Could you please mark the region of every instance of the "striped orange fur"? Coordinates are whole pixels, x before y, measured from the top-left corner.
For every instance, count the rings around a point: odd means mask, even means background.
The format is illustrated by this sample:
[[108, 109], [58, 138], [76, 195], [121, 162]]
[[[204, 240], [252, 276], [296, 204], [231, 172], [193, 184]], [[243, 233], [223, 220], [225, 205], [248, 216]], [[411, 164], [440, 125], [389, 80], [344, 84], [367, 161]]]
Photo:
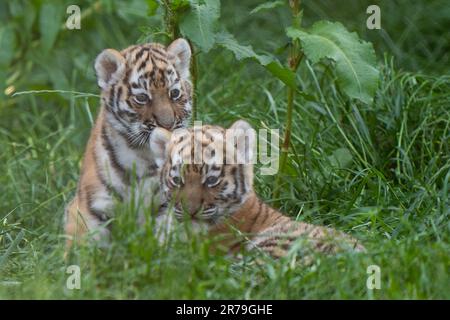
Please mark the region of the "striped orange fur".
[[[188, 215], [192, 224], [207, 229], [211, 235], [220, 235], [227, 250], [234, 252], [243, 246], [248, 249], [259, 249], [275, 257], [285, 256], [295, 243], [300, 243], [303, 248], [312, 251], [331, 254], [343, 250], [363, 251], [363, 247], [357, 240], [342, 232], [329, 228], [296, 221], [272, 208], [259, 199], [253, 189], [253, 164], [249, 162], [232, 163], [239, 156], [243, 159], [252, 159], [255, 147], [255, 135], [248, 134], [252, 129], [247, 122], [240, 120], [227, 130], [220, 127], [206, 125], [199, 128], [181, 129], [171, 133], [163, 129], [157, 129], [150, 140], [157, 162], [162, 165], [160, 181], [163, 210], [159, 218], [162, 221], [172, 221], [168, 217], [173, 214], [175, 221], [181, 221]], [[214, 152], [204, 152], [200, 161], [194, 162], [195, 145], [202, 145], [205, 149], [219, 141]], [[223, 162], [214, 161], [214, 157], [222, 150]], [[246, 142], [239, 149], [237, 141]], [[229, 158], [230, 150], [234, 151], [233, 156]]]
[[108, 238], [109, 231], [105, 224], [113, 215], [115, 201], [128, 201], [131, 197], [131, 176], [135, 172], [137, 183], [137, 199], [149, 204], [154, 194], [159, 192], [157, 168], [152, 150], [148, 148], [148, 141], [155, 128], [159, 127], [171, 130], [185, 126], [191, 113], [192, 87], [189, 80], [189, 69], [191, 53], [189, 45], [185, 39], [177, 39], [167, 47], [154, 43], [132, 46], [119, 52], [113, 49], [106, 49], [96, 58], [95, 67], [99, 86], [101, 90], [101, 108], [90, 136], [85, 152], [78, 185], [75, 197], [68, 205], [65, 212], [65, 230], [67, 237], [67, 250], [71, 247], [72, 243], [83, 238], [87, 232], [94, 232], [94, 239], [103, 240]]

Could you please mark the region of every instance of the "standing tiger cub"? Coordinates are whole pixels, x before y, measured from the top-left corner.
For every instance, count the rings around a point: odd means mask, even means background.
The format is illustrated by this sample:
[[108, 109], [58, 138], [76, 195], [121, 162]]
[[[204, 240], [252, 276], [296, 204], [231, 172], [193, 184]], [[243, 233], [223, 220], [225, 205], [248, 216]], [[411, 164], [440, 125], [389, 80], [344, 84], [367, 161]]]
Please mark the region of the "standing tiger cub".
[[[295, 221], [272, 208], [260, 200], [253, 190], [253, 166], [252, 161], [256, 148], [254, 131], [247, 122], [239, 120], [228, 130], [215, 126], [204, 126], [177, 130], [172, 133], [160, 128], [156, 129], [150, 140], [150, 145], [161, 168], [161, 201], [163, 210], [156, 220], [159, 232], [167, 231], [166, 223], [172, 221], [172, 213], [174, 222], [188, 217], [193, 225], [193, 229], [206, 229], [210, 235], [220, 235], [223, 239], [222, 245], [230, 252], [236, 252], [243, 244], [248, 249], [258, 249], [274, 257], [285, 256], [295, 243], [301, 244], [302, 248], [310, 252], [335, 253], [343, 250], [358, 251], [364, 250], [357, 240], [342, 232], [326, 227]], [[164, 221], [160, 225], [158, 220]], [[240, 236], [233, 235], [237, 232]]]
[[166, 48], [156, 43], [131, 46], [119, 52], [113, 49], [107, 49], [100, 53], [95, 62], [95, 69], [99, 86], [101, 90], [101, 108], [87, 144], [78, 185], [75, 197], [68, 205], [65, 212], [65, 230], [67, 237], [67, 249], [88, 232], [95, 231], [93, 237], [98, 240], [107, 238], [110, 232], [103, 224], [112, 216], [115, 198], [124, 201], [131, 199], [131, 178], [135, 176], [137, 185], [137, 199], [143, 199], [146, 205], [150, 203], [153, 195], [158, 193], [158, 180], [153, 152], [148, 147], [148, 141], [155, 128], [159, 127], [171, 130], [185, 126], [191, 113], [192, 89], [189, 79], [189, 71], [191, 52], [188, 42], [183, 39], [177, 39]]

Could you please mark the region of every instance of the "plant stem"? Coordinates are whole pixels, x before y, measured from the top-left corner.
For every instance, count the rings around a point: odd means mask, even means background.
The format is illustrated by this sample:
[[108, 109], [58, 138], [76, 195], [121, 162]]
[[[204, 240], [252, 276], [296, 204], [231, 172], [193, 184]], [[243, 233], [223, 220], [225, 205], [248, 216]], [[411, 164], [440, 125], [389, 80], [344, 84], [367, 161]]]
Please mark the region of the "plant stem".
[[[166, 32], [170, 35], [171, 41], [172, 41], [180, 37], [179, 20], [179, 12], [172, 9], [171, 0], [163, 0], [164, 12], [164, 20]], [[197, 96], [196, 92], [197, 88], [198, 70], [197, 57], [194, 46], [188, 38], [192, 53], [191, 58], [191, 67], [190, 65], [191, 73], [191, 79], [193, 88], [192, 91], [192, 108], [191, 125], [196, 119], [196, 109]]]
[[191, 59], [191, 79], [193, 88], [192, 89], [192, 109], [191, 124], [192, 126], [194, 122], [197, 118], [197, 87], [198, 71], [197, 54], [195, 51], [193, 44], [189, 41], [190, 42], [192, 54]]
[[178, 16], [177, 12], [172, 10], [171, 1], [169, 0], [163, 0], [164, 10], [165, 14], [164, 15], [164, 19], [166, 32], [170, 35], [172, 41], [179, 37]]
[[[287, 90], [287, 107], [286, 124], [284, 137], [281, 150], [280, 164], [280, 168], [276, 179], [273, 193], [273, 197], [276, 199], [280, 196], [281, 179], [286, 170], [287, 157], [289, 150], [291, 137], [293, 108], [295, 99], [295, 94], [296, 88], [288, 87]], [[303, 57], [303, 54], [300, 49], [300, 43], [296, 38], [292, 44], [289, 52], [288, 63], [290, 69], [295, 73]], [[300, 4], [300, 0], [289, 0], [289, 5], [293, 15], [293, 20], [292, 25], [297, 28], [300, 27], [301, 19]]]

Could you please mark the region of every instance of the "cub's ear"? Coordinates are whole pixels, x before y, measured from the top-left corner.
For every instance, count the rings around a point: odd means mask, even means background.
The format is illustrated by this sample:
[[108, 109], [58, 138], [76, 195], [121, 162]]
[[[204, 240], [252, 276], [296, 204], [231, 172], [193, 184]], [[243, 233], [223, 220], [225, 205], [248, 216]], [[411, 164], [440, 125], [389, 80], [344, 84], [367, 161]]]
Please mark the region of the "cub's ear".
[[[256, 133], [249, 123], [243, 120], [237, 120], [226, 132], [226, 138], [227, 144], [232, 143], [231, 147], [236, 151], [237, 163], [242, 164], [248, 164], [257, 162], [253, 158], [256, 153]], [[227, 151], [228, 154], [228, 148]]]
[[172, 133], [169, 131], [160, 127], [156, 127], [151, 134], [149, 143], [150, 145], [150, 149], [153, 154], [155, 158], [156, 165], [160, 168], [164, 163], [167, 157], [168, 145], [171, 138]]
[[191, 51], [188, 41], [182, 38], [180, 38], [175, 40], [168, 46], [167, 51], [168, 52], [170, 61], [173, 63], [175, 68], [179, 74], [182, 79], [188, 79], [190, 75], [189, 68], [190, 67]]
[[234, 122], [229, 129], [240, 129], [245, 131], [248, 130], [253, 129], [249, 123], [244, 120], [238, 120]]
[[106, 89], [108, 85], [110, 85], [117, 82], [118, 80], [123, 74], [125, 70], [125, 60], [123, 56], [116, 50], [112, 49], [105, 49], [98, 55], [95, 61], [95, 69], [97, 77], [98, 84], [101, 89]]

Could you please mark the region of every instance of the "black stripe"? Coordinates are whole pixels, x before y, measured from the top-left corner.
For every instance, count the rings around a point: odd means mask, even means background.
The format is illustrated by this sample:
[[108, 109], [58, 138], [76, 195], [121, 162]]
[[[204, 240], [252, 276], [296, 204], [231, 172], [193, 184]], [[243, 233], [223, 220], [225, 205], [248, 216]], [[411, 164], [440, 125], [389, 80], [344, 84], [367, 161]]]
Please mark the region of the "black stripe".
[[258, 247], [271, 246], [275, 246], [283, 249], [287, 249], [291, 245], [292, 241], [296, 240], [296, 238], [289, 238], [280, 234], [277, 234], [264, 240], [257, 245]]
[[128, 175], [126, 171], [123, 167], [118, 160], [115, 150], [107, 134], [105, 126], [103, 126], [102, 129], [102, 139], [103, 145], [108, 154], [111, 161], [112, 166], [118, 174], [124, 184], [130, 185], [130, 180]]
[[235, 187], [233, 191], [233, 199], [237, 199], [237, 197], [238, 193], [237, 193], [239, 186], [237, 171], [237, 168], [235, 167], [234, 166], [231, 170], [231, 174], [233, 175]]
[[101, 184], [107, 189], [108, 193], [114, 197], [118, 198], [121, 201], [123, 201], [123, 197], [120, 193], [120, 192], [115, 189], [112, 185], [106, 181], [100, 171], [101, 170], [97, 170], [97, 174], [98, 178], [99, 179]]
[[148, 59], [146, 58], [144, 59], [143, 59], [139, 66], [137, 70], [138, 72], [145, 68], [147, 64]]
[[126, 86], [126, 94], [125, 101], [129, 102], [128, 101], [128, 100], [132, 94], [132, 92], [130, 84], [127, 83]]
[[260, 221], [260, 224], [263, 225], [264, 225], [264, 224], [270, 216], [270, 215], [267, 211], [267, 205], [263, 204], [262, 201], [258, 200], [259, 204], [259, 211], [261, 211], [261, 206], [264, 205], [266, 215], [265, 213], [265, 215], [262, 221]]
[[95, 164], [97, 168], [96, 169], [97, 176], [101, 184], [106, 188], [108, 193], [113, 196], [117, 198], [121, 201], [123, 201], [123, 197], [120, 193], [120, 192], [115, 189], [111, 184], [107, 182], [101, 173], [101, 170], [99, 170], [98, 166], [98, 159], [97, 154], [98, 153], [94, 152], [94, 156]]
[[127, 110], [118, 110], [117, 113], [118, 116], [122, 118], [127, 117], [128, 117], [128, 118], [133, 120], [137, 118], [137, 114], [133, 112], [131, 112]]
[[145, 77], [150, 79], [152, 83], [153, 82], [155, 81], [155, 68], [151, 68], [153, 69], [151, 71], [146, 73], [145, 76]]
[[222, 170], [223, 167], [221, 166], [217, 166], [216, 164], [212, 164], [211, 166], [211, 170], [216, 171]]
[[128, 83], [131, 69], [127, 69], [124, 76], [123, 81], [123, 83]]
[[104, 211], [95, 209], [96, 208], [89, 207], [89, 212], [93, 215], [99, 220], [102, 222], [106, 222], [109, 218], [108, 217]]
[[91, 207], [89, 207], [89, 211], [91, 215], [95, 216], [96, 218], [102, 222], [104, 222], [108, 221], [108, 217], [107, 217], [106, 213], [100, 210], [95, 209]]
[[133, 107], [130, 101], [128, 99], [126, 100], [125, 100], [127, 105], [131, 110]]
[[246, 193], [245, 181], [244, 170], [244, 165], [242, 164], [240, 164], [239, 167], [241, 183], [241, 191], [242, 195]]
[[167, 55], [167, 53], [157, 48], [153, 47], [150, 50], [153, 52], [151, 53], [156, 53], [164, 57], [168, 56]]
[[144, 87], [146, 91], [149, 91], [148, 82], [145, 78], [143, 81]]
[[135, 55], [135, 59], [134, 61], [135, 63], [141, 58], [144, 53], [144, 52], [150, 50], [147, 48], [141, 48], [141, 50]]
[[150, 55], [150, 58], [152, 65], [153, 66], [151, 71], [150, 72], [150, 80], [151, 78], [152, 82], [155, 82], [155, 86], [156, 86], [156, 82], [154, 78], [155, 76], [155, 71], [157, 68], [157, 67], [152, 55]]
[[160, 55], [154, 54], [152, 56], [155, 60], [163, 62], [164, 64], [168, 64], [168, 61], [166, 57]]
[[121, 100], [122, 95], [122, 91], [123, 91], [122, 87], [120, 86], [117, 91], [116, 97], [115, 101], [116, 99], [116, 103]]
[[[223, 191], [227, 189], [228, 185], [228, 181], [225, 181], [222, 186], [221, 192], [222, 191]], [[224, 172], [224, 171], [225, 170], [221, 171]], [[222, 174], [221, 177], [223, 176]]]
[[115, 94], [115, 87], [114, 83], [111, 87], [109, 94], [110, 94], [109, 98], [109, 102], [108, 103], [111, 109], [114, 109], [115, 107], [115, 102], [114, 98]]
[[273, 221], [272, 225], [275, 225], [276, 221], [277, 223], [278, 221], [279, 220], [285, 217], [286, 216], [281, 215], [279, 216]]
[[160, 69], [159, 70], [160, 76], [161, 86], [164, 87], [165, 87], [166, 84], [164, 70]]
[[[113, 115], [113, 116], [120, 124], [126, 128], [128, 128], [128, 124], [125, 122], [123, 121], [125, 120], [120, 117], [119, 116], [113, 109], [112, 111], [109, 112]], [[121, 131], [118, 132], [122, 135]]]

